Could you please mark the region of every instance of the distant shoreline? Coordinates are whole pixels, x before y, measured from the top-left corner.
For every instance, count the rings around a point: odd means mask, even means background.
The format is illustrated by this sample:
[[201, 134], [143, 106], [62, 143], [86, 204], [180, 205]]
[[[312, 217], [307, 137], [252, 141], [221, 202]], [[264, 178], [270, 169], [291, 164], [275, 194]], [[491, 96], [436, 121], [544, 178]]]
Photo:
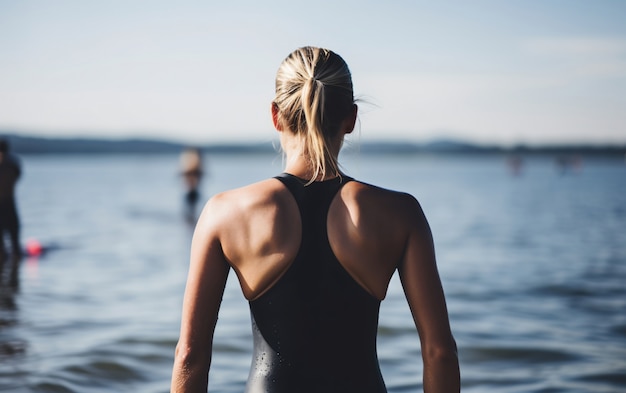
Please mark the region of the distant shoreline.
[[[392, 141], [362, 142], [346, 147], [347, 152], [356, 151], [365, 154], [450, 154], [473, 155], [542, 155], [563, 156], [565, 155], [626, 157], [626, 145], [561, 144], [539, 145], [534, 146], [520, 145], [509, 147], [495, 145], [486, 145], [456, 140], [434, 140], [429, 142], [419, 143], [407, 141]], [[9, 140], [12, 151], [18, 154], [143, 154], [178, 153], [191, 145], [186, 143], [167, 141], [156, 139], [114, 139], [84, 138], [50, 138], [0, 133], [0, 137]], [[277, 142], [253, 143], [233, 143], [196, 144], [204, 153], [217, 154], [266, 154], [277, 153]]]

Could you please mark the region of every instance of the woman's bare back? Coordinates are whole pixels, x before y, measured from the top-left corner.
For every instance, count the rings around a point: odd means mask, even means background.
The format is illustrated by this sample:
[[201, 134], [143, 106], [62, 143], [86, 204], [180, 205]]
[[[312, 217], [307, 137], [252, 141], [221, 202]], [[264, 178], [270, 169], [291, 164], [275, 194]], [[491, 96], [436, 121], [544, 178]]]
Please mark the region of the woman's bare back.
[[[273, 286], [288, 269], [298, 253], [302, 234], [300, 215], [295, 201], [287, 189], [277, 179], [270, 179], [216, 196], [215, 201], [219, 206], [216, 210], [220, 212], [220, 239], [224, 255], [237, 274], [245, 297], [253, 301]], [[410, 229], [411, 215], [407, 215], [407, 207], [415, 201], [409, 195], [386, 190], [359, 182], [353, 181], [346, 184], [334, 198], [328, 213], [327, 230], [331, 248], [346, 271], [368, 292], [381, 301], [385, 296], [390, 278], [401, 261]]]

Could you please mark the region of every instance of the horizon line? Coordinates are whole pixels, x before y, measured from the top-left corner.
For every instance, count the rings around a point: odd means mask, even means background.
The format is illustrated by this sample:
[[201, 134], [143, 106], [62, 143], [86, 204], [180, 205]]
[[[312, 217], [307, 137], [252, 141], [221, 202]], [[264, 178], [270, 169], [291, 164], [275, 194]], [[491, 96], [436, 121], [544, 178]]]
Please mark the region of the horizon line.
[[[378, 137], [369, 137], [347, 138], [346, 142], [352, 144], [378, 144], [383, 145], [410, 144], [416, 147], [425, 145], [442, 144], [446, 143], [486, 148], [500, 148], [504, 149], [519, 148], [591, 147], [596, 148], [603, 147], [626, 148], [626, 141], [605, 141], [577, 140], [565, 141], [561, 140], [543, 141], [523, 141], [509, 142], [476, 140], [469, 138], [442, 135], [438, 137], [421, 138], [395, 137], [384, 138]], [[119, 135], [110, 136], [100, 135], [92, 136], [85, 134], [64, 135], [60, 134], [43, 135], [36, 132], [23, 132], [15, 130], [0, 129], [0, 138], [12, 138], [35, 139], [54, 141], [92, 141], [115, 142], [151, 142], [162, 143], [193, 147], [226, 146], [245, 146], [275, 143], [279, 138], [261, 138], [255, 139], [249, 138], [245, 141], [238, 139], [219, 139], [203, 141], [192, 141], [181, 138], [158, 136], [134, 135], [123, 136]]]

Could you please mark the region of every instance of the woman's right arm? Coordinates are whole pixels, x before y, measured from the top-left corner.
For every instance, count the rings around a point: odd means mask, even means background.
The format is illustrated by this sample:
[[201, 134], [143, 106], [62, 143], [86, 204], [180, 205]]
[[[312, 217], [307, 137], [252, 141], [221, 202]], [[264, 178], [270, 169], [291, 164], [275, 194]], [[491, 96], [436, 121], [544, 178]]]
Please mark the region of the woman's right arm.
[[403, 259], [398, 269], [403, 288], [420, 338], [424, 365], [423, 378], [424, 392], [429, 393], [460, 392], [460, 375], [456, 344], [451, 332], [445, 298], [436, 264], [432, 235], [428, 223], [418, 202], [411, 196], [409, 202], [406, 207], [409, 227], [409, 231]]
[[194, 232], [191, 249], [190, 264], [183, 304], [180, 335], [176, 350], [171, 385], [171, 392], [206, 392], [208, 383], [208, 372], [211, 360], [213, 335], [224, 290], [229, 270], [229, 266], [223, 254], [219, 236], [220, 222], [223, 222], [222, 216], [225, 209], [218, 207], [216, 201], [212, 200], [207, 205], [201, 215]]

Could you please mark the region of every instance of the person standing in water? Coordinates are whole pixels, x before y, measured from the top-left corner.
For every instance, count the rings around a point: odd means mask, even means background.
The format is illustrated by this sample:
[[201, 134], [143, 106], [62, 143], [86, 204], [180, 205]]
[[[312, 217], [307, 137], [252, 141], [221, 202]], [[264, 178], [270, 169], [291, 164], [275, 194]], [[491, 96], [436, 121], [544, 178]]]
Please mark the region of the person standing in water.
[[9, 142], [0, 138], [0, 259], [6, 255], [6, 249], [4, 243], [4, 236], [8, 233], [10, 239], [11, 249], [13, 256], [17, 257], [21, 256], [20, 235], [20, 224], [16, 206], [15, 191], [16, 184], [21, 175], [21, 169], [18, 159], [13, 155], [9, 153]]
[[284, 173], [276, 177], [216, 195], [208, 201], [198, 221], [192, 241], [189, 273], [183, 304], [180, 336], [176, 349], [171, 392], [204, 392], [207, 388], [214, 330], [229, 269], [234, 269], [250, 307], [253, 336], [253, 357], [246, 392], [285, 393], [332, 392], [386, 393], [377, 357], [376, 344], [380, 302], [385, 297], [391, 277], [397, 270], [421, 341], [424, 392], [458, 392], [460, 388], [459, 367], [455, 341], [451, 332], [445, 299], [437, 269], [431, 231], [419, 203], [411, 195], [384, 189], [355, 180], [340, 171], [338, 157], [344, 136], [353, 130], [357, 117], [350, 70], [342, 58], [330, 50], [313, 47], [304, 47], [292, 52], [282, 63], [276, 76], [276, 96], [271, 105], [271, 116], [286, 157]]
[[188, 148], [181, 154], [180, 159], [181, 174], [186, 187], [185, 200], [185, 214], [188, 219], [195, 222], [196, 214], [196, 206], [200, 196], [199, 187], [203, 174], [202, 152], [197, 148]]

